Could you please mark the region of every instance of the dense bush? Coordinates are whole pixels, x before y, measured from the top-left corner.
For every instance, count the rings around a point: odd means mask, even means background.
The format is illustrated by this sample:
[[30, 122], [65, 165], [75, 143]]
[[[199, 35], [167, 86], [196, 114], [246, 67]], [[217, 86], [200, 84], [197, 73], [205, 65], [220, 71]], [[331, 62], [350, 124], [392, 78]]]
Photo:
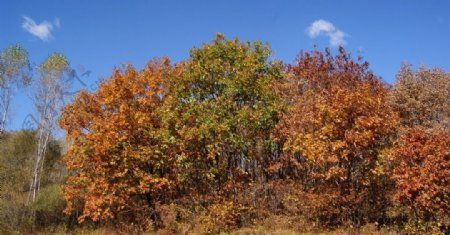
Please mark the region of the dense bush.
[[64, 179], [64, 170], [58, 162], [61, 156], [59, 145], [56, 141], [51, 141], [48, 146], [49, 151], [47, 151], [45, 168], [41, 183], [42, 191], [38, 200], [33, 203], [30, 199], [29, 187], [31, 176], [32, 160], [36, 150], [36, 132], [30, 131], [21, 131], [3, 134], [0, 141], [0, 232], [10, 233], [17, 230], [28, 231], [36, 227], [42, 227], [49, 224], [59, 223], [65, 219], [65, 215], [62, 213], [65, 206], [63, 199], [58, 190]]

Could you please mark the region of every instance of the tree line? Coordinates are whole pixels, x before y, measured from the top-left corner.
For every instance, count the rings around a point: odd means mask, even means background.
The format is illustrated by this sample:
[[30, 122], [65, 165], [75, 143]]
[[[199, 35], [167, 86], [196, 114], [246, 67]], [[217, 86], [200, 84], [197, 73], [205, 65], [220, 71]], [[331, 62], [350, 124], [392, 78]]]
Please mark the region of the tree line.
[[[238, 39], [227, 39], [219, 33], [211, 42], [190, 50], [189, 58], [174, 64], [167, 58], [155, 58], [140, 70], [129, 64], [115, 70], [94, 92], [82, 91], [63, 109], [57, 123], [66, 133], [67, 150], [61, 150], [61, 145], [51, 136], [56, 118], [43, 110], [41, 118], [44, 127], [31, 132], [4, 133], [1, 142], [2, 151], [0, 167], [3, 187], [0, 207], [15, 207], [16, 218], [31, 218], [31, 221], [8, 221], [9, 215], [0, 216], [0, 225], [10, 228], [25, 222], [32, 228], [63, 224], [70, 230], [80, 226], [112, 226], [118, 230], [130, 233], [153, 231], [217, 233], [253, 224], [271, 215], [284, 215], [304, 221], [312, 228], [330, 229], [349, 226], [358, 228], [367, 224], [391, 227], [406, 233], [448, 233], [450, 204], [450, 74], [441, 69], [421, 67], [415, 72], [410, 64], [403, 64], [393, 85], [388, 84], [370, 70], [369, 64], [361, 58], [355, 59], [341, 47], [334, 55], [330, 50], [301, 52], [292, 65], [273, 59], [270, 47], [258, 41], [245, 42]], [[62, 87], [60, 81], [69, 65], [64, 56], [41, 65], [41, 86], [36, 97], [37, 110], [58, 109], [53, 93]], [[20, 203], [26, 195], [30, 195], [34, 204]], [[18, 175], [14, 181], [7, 179], [18, 174], [28, 175], [24, 183]], [[16, 152], [17, 144], [28, 146]], [[13, 164], [22, 161], [21, 168]]]

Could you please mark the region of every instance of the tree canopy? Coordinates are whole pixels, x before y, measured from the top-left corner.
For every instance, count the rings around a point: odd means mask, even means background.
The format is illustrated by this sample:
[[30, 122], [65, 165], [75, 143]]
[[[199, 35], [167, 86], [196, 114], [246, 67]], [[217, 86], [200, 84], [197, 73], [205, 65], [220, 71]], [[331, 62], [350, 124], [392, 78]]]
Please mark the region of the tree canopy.
[[[60, 53], [52, 53], [38, 66], [34, 75], [28, 77], [28, 53], [19, 45], [7, 48], [0, 55], [0, 90], [3, 120], [0, 129], [3, 130], [14, 88], [31, 84], [37, 117], [35, 130], [0, 132], [0, 233], [22, 232], [26, 233], [67, 231], [73, 233], [105, 228], [104, 233], [120, 232], [134, 234], [150, 232], [166, 234], [218, 234], [246, 227], [281, 225], [299, 232], [314, 233], [335, 229], [357, 233], [397, 232], [411, 234], [446, 234], [450, 226], [449, 202], [450, 184], [449, 73], [441, 69], [422, 66], [415, 72], [408, 63], [402, 66], [393, 85], [384, 82], [361, 57], [355, 58], [343, 48], [301, 52], [293, 63], [287, 64], [275, 59], [269, 45], [258, 41], [246, 41], [217, 34], [211, 41], [190, 49], [188, 58], [175, 63], [166, 57], [153, 59], [140, 69], [128, 64], [113, 69], [111, 76], [101, 80], [96, 91], [79, 91], [66, 105], [63, 101], [73, 73], [68, 58]], [[56, 134], [57, 123], [66, 133], [60, 140]]]

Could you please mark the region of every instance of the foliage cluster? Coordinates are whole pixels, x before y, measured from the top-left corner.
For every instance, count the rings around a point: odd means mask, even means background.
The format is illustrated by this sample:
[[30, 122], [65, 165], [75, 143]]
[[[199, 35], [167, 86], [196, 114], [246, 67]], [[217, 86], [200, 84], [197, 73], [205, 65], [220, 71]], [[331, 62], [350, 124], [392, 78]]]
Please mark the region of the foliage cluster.
[[[69, 148], [62, 158], [63, 167], [59, 165], [59, 149], [52, 148], [54, 141], [50, 141], [40, 181], [42, 188], [30, 212], [21, 212], [27, 194], [33, 159], [28, 156], [36, 144], [32, 132], [8, 133], [1, 138], [0, 179], [2, 183], [0, 207], [10, 209], [0, 210], [0, 225], [10, 228], [24, 224], [20, 221], [29, 213], [37, 213], [34, 222], [46, 226], [56, 222], [75, 230], [80, 226], [111, 229], [128, 233], [158, 232], [163, 234], [186, 233], [215, 234], [271, 222], [302, 232], [316, 232], [330, 229], [383, 230], [387, 227], [408, 233], [446, 233], [450, 225], [450, 101], [450, 75], [443, 70], [421, 67], [415, 72], [410, 65], [402, 66], [392, 87], [371, 71], [368, 63], [359, 58], [355, 59], [341, 47], [334, 55], [330, 50], [301, 52], [293, 64], [287, 64], [274, 60], [269, 46], [260, 42], [245, 42], [218, 34], [213, 41], [191, 50], [188, 59], [172, 64], [168, 58], [153, 59], [140, 70], [130, 65], [115, 69], [112, 75], [101, 83], [96, 92], [81, 91], [72, 102], [63, 108], [58, 124], [65, 130]], [[16, 142], [29, 147], [18, 149]]]
[[[71, 173], [63, 192], [69, 204], [66, 212], [71, 214], [77, 206], [83, 211], [78, 221], [113, 221], [117, 224], [134, 222], [142, 230], [149, 229], [150, 224], [159, 229], [169, 225], [158, 208], [165, 205], [176, 205], [191, 212], [208, 233], [232, 230], [268, 214], [289, 214], [302, 217], [328, 228], [345, 225], [358, 227], [368, 223], [407, 225], [404, 218], [448, 224], [449, 185], [448, 96], [447, 75], [441, 71], [422, 68], [416, 73], [403, 66], [393, 89], [370, 71], [367, 61], [355, 60], [341, 48], [335, 56], [329, 51], [302, 52], [292, 66], [270, 59], [270, 47], [259, 42], [242, 42], [238, 39], [228, 40], [218, 34], [212, 42], [191, 50], [189, 59], [172, 65], [167, 58], [152, 61], [140, 72], [129, 65], [123, 70], [116, 69], [111, 78], [103, 82], [98, 91], [91, 94], [83, 92], [64, 111], [59, 123], [74, 142], [64, 160]], [[416, 217], [407, 213], [392, 215], [392, 211], [401, 209], [415, 211]], [[442, 132], [428, 134], [418, 129], [431, 127]], [[438, 84], [440, 89], [431, 89]]]

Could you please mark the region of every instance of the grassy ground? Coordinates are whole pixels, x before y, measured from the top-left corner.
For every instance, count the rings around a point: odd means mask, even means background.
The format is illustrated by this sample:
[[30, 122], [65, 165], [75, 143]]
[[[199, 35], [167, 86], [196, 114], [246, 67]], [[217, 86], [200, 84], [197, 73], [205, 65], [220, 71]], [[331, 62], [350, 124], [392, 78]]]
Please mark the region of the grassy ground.
[[[297, 218], [293, 217], [272, 216], [251, 226], [237, 229], [227, 232], [222, 232], [219, 234], [228, 235], [290, 235], [299, 234], [310, 235], [314, 234], [333, 235], [357, 235], [361, 234], [380, 235], [394, 235], [400, 234], [392, 229], [385, 228], [379, 229], [373, 224], [366, 225], [358, 229], [354, 228], [340, 228], [335, 230], [327, 231], [317, 228], [318, 226], [311, 224], [306, 224]], [[70, 234], [91, 235], [111, 235], [120, 234], [111, 228], [89, 229], [85, 228], [81, 229], [77, 229], [69, 232], [63, 228], [55, 228], [54, 230], [38, 233], [41, 234], [47, 234], [66, 235]], [[194, 227], [191, 226], [193, 225], [181, 224], [177, 226], [177, 232], [172, 228], [161, 229], [155, 232], [149, 232], [144, 234], [166, 235], [173, 234], [205, 234], [201, 224]]]
[[[315, 234], [324, 235], [355, 235], [359, 234], [364, 235], [364, 234], [377, 235], [395, 235], [399, 233], [385, 229], [380, 230], [376, 230], [364, 228], [359, 230], [353, 229], [340, 229], [333, 231], [326, 231], [304, 232], [297, 231], [290, 229], [274, 228], [272, 229], [264, 227], [253, 227], [251, 228], [242, 228], [235, 231], [227, 232], [223, 232], [219, 234], [224, 235], [298, 235], [317, 235]], [[45, 232], [38, 233], [43, 235], [46, 234], [67, 235], [71, 234], [90, 235], [114, 235], [119, 233], [109, 229], [100, 229], [92, 230], [85, 229], [69, 232], [61, 231]], [[170, 233], [162, 232], [152, 233], [154, 232], [144, 233], [147, 234], [172, 234]], [[185, 234], [197, 234], [199, 233], [193, 232], [189, 232]]]

